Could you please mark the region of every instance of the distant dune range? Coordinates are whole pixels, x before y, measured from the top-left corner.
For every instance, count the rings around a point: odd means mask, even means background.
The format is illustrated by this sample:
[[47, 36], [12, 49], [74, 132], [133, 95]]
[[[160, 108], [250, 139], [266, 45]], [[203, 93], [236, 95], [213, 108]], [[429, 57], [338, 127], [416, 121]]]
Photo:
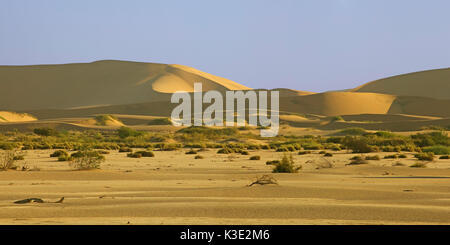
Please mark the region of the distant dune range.
[[[252, 89], [238, 83], [185, 66], [148, 63], [106, 60], [89, 63], [54, 65], [13, 66], [0, 66], [0, 126], [3, 130], [12, 128], [29, 129], [38, 125], [48, 125], [53, 127], [96, 128], [114, 128], [123, 125], [146, 126], [152, 117], [169, 117], [172, 110], [176, 105], [170, 103], [171, 93], [178, 91], [193, 92], [193, 84], [200, 81], [203, 85], [203, 90], [217, 90], [223, 92], [230, 90], [247, 90]], [[318, 93], [286, 89], [277, 89], [280, 93], [280, 103], [281, 121], [293, 127], [313, 127], [323, 129], [333, 129], [358, 126], [369, 129], [381, 129], [401, 131], [416, 130], [428, 126], [450, 126], [450, 69], [438, 69], [391, 77], [370, 82], [354, 89], [348, 89], [343, 92], [330, 92]], [[95, 115], [110, 114], [117, 116], [118, 121], [111, 120], [100, 126], [94, 119]], [[343, 121], [333, 121], [332, 116], [342, 116]]]

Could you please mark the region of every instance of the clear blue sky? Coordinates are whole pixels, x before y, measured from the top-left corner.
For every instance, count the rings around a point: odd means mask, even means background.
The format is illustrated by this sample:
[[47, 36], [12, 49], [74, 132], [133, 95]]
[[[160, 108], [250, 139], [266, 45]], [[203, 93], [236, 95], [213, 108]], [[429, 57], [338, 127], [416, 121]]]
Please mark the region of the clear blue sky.
[[63, 0], [0, 0], [0, 65], [49, 64], [79, 62], [89, 62], [102, 59], [113, 59], [188, 65], [213, 74], [225, 77], [254, 88], [268, 88], [285, 87], [302, 90], [317, 91], [351, 88], [364, 82], [388, 76], [427, 69], [450, 67], [450, 1], [446, 0], [304, 0], [225, 0], [221, 1], [173, 0], [122, 0]]

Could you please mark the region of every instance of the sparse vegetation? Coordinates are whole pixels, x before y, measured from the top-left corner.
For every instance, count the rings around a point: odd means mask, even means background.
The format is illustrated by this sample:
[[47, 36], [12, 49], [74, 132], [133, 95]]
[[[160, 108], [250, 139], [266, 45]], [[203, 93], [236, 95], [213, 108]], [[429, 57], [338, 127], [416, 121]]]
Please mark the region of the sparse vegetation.
[[185, 153], [186, 154], [197, 154], [197, 151], [193, 149], [190, 150]]
[[197, 155], [193, 158], [196, 159], [204, 159], [204, 157], [200, 155]]
[[148, 122], [148, 125], [172, 125], [172, 120], [171, 122], [170, 118], [158, 118], [154, 119]]
[[259, 160], [262, 158], [259, 156], [251, 156], [249, 160]]
[[381, 160], [380, 156], [378, 155], [374, 155], [372, 156], [367, 156], [366, 155], [365, 160], [374, 160], [378, 161]]
[[290, 156], [284, 155], [280, 162], [275, 164], [272, 172], [275, 173], [297, 173], [300, 168], [301, 170], [301, 166], [297, 167], [295, 166], [294, 161], [292, 155], [288, 155]]
[[97, 151], [84, 150], [76, 153], [77, 154], [72, 154], [73, 159], [70, 161], [69, 166], [73, 167], [78, 170], [82, 170], [99, 169], [102, 162], [105, 161], [105, 157], [99, 154]]
[[333, 157], [333, 154], [331, 153], [326, 153], [325, 152], [324, 157]]
[[14, 149], [15, 150], [8, 150], [1, 152], [0, 153], [0, 170], [5, 171], [11, 169], [15, 169], [18, 167], [14, 164], [17, 160], [16, 159], [19, 154], [19, 152], [18, 151]]
[[425, 153], [419, 153], [415, 155], [415, 158], [419, 159], [417, 160], [426, 161], [433, 161], [435, 157], [433, 152], [429, 152]]
[[425, 168], [427, 167], [427, 163], [423, 162], [418, 162], [410, 166], [412, 168]]

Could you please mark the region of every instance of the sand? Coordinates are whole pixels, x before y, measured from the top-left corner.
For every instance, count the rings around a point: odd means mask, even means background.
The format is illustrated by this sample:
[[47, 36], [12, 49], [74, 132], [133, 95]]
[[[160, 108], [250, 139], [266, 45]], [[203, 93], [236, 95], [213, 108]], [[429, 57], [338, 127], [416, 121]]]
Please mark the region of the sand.
[[450, 99], [450, 94], [448, 93], [450, 90], [450, 67], [445, 69], [440, 69], [417, 72], [390, 77], [370, 82], [363, 85], [352, 90], [358, 92], [367, 92], [380, 93], [404, 96], [427, 97], [437, 99]]
[[[438, 160], [428, 164], [428, 168], [420, 169], [407, 167], [415, 162], [409, 153], [407, 159], [400, 159], [406, 166], [398, 167], [391, 166], [398, 160], [371, 161], [368, 165], [344, 166], [352, 155], [341, 152], [326, 160], [318, 154], [294, 156], [296, 163], [304, 167], [298, 174], [272, 174], [280, 185], [248, 186], [258, 175], [271, 174], [271, 167], [265, 165], [265, 161], [281, 158], [282, 154], [267, 150], [250, 151], [250, 155], [261, 155], [261, 161], [249, 161], [249, 156], [216, 154], [214, 150], [199, 153], [206, 159], [194, 160], [194, 156], [184, 154], [185, 150], [173, 152], [155, 152], [156, 158], [126, 159], [126, 153], [110, 152], [100, 170], [80, 171], [71, 170], [66, 162], [59, 162], [47, 156], [53, 151], [45, 150], [27, 151], [25, 161], [29, 167], [39, 167], [41, 171], [12, 171], [0, 172], [0, 224], [287, 224], [450, 224], [450, 160]], [[46, 201], [56, 201], [63, 195], [65, 199], [62, 204], [46, 203], [13, 204], [17, 200], [34, 197], [41, 198]], [[323, 168], [327, 160], [333, 164], [333, 168]]]

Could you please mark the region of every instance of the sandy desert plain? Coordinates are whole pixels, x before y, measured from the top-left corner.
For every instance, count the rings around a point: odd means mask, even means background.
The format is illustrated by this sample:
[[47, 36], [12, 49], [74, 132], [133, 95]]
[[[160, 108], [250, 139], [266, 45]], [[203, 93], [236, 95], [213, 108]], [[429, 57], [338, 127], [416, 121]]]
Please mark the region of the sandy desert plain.
[[[354, 89], [317, 93], [280, 88], [280, 131], [277, 137], [261, 138], [257, 127], [227, 128], [189, 128], [172, 126], [168, 118], [174, 105], [170, 103], [170, 94], [181, 89], [192, 93], [193, 82], [202, 82], [204, 90], [250, 90], [246, 86], [186, 66], [118, 61], [108, 61], [78, 64], [23, 66], [0, 66], [0, 166], [5, 170], [0, 172], [0, 224], [259, 224], [450, 224], [450, 121], [450, 69], [431, 70], [392, 77], [370, 82]], [[75, 164], [92, 160], [100, 165], [91, 169], [81, 169]], [[49, 157], [59, 151], [59, 157]]]

